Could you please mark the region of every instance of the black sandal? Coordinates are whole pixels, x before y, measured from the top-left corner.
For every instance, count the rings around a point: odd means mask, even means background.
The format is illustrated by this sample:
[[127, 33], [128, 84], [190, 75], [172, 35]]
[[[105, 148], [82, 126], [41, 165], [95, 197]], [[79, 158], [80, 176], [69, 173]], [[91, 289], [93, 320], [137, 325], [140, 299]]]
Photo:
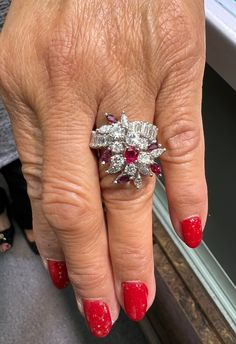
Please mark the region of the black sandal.
[[[7, 244], [11, 246], [11, 247], [13, 246], [13, 242], [15, 230], [13, 225], [12, 224], [9, 228], [4, 230], [0, 232], [0, 246], [4, 244]], [[0, 249], [0, 252], [6, 252], [4, 251]], [[10, 249], [10, 247], [6, 250], [6, 251]]]
[[27, 236], [24, 229], [20, 228], [23, 235], [28, 245], [33, 252], [37, 255], [39, 255], [39, 252], [36, 244], [35, 241], [30, 241]]
[[[0, 231], [0, 246], [4, 244], [10, 245], [11, 247], [9, 247], [6, 251], [9, 250], [13, 245], [13, 241], [15, 232], [15, 229], [13, 225], [11, 220], [11, 216], [9, 208], [9, 202], [7, 196], [7, 195], [4, 189], [0, 187], [0, 193], [1, 207], [0, 212], [1, 210], [1, 214], [6, 210], [8, 218], [10, 223], [10, 227], [2, 231]], [[0, 251], [5, 252], [5, 251], [1, 250], [0, 248]]]

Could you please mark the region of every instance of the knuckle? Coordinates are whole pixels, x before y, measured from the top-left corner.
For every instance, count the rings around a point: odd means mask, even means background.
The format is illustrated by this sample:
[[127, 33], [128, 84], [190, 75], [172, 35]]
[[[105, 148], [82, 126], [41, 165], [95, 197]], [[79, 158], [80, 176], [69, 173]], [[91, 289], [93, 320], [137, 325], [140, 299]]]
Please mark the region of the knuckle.
[[47, 183], [43, 185], [42, 206], [45, 216], [50, 224], [54, 227], [59, 230], [74, 229], [78, 228], [78, 219], [84, 219], [87, 217], [89, 218], [93, 215], [89, 216], [91, 205], [89, 205], [85, 194], [79, 187], [78, 185], [70, 188], [66, 185], [66, 182], [61, 182], [58, 186], [58, 181], [56, 182], [52, 182], [49, 184]]
[[[67, 80], [68, 78], [73, 79], [78, 75], [78, 70], [80, 70], [80, 76], [85, 64], [88, 64], [88, 59], [91, 63], [93, 57], [95, 41], [91, 40], [91, 29], [87, 27], [87, 33], [84, 32], [84, 26], [79, 25], [78, 20], [70, 20], [66, 17], [63, 17], [56, 25], [44, 42], [40, 41], [38, 48], [39, 54], [43, 54], [43, 58], [49, 75], [51, 80], [59, 78], [60, 80], [64, 78]], [[85, 35], [87, 35], [87, 39], [83, 39]], [[75, 14], [71, 14], [73, 18]]]
[[47, 200], [48, 194], [45, 198], [45, 193], [43, 197], [42, 207], [46, 218], [50, 225], [54, 227], [55, 229], [64, 231], [69, 230], [75, 229], [78, 225], [78, 219], [84, 216], [87, 212], [84, 208], [80, 203], [75, 206], [66, 201], [63, 195], [58, 197], [58, 199], [52, 202]]
[[176, 70], [181, 67], [181, 69], [185, 68], [189, 73], [189, 68], [193, 66], [197, 63], [204, 64], [205, 49], [204, 26], [204, 20], [203, 11], [198, 11], [199, 15], [193, 15], [187, 6], [179, 1], [176, 0], [169, 3], [168, 10], [164, 8], [161, 14], [160, 25], [161, 30], [160, 31], [161, 39], [163, 43], [163, 54], [169, 61], [165, 65], [170, 67]]
[[[176, 119], [169, 125], [162, 129], [162, 140], [166, 149], [166, 153], [163, 155], [162, 160], [165, 161], [176, 159], [181, 160], [178, 162], [186, 162], [193, 157], [191, 156], [201, 144], [201, 130], [200, 126], [195, 123], [197, 122], [191, 119], [182, 117], [181, 119]], [[185, 161], [182, 160], [185, 159]]]
[[[79, 295], [83, 297], [88, 297], [88, 296], [92, 297], [96, 297], [101, 292], [104, 287], [105, 290], [108, 280], [109, 280], [108, 275], [106, 271], [101, 270], [102, 262], [100, 266], [99, 264], [93, 262], [91, 265], [85, 264], [83, 268], [81, 267], [77, 268], [73, 267], [69, 269], [69, 277], [71, 282]], [[95, 295], [88, 295], [94, 291]]]
[[124, 274], [122, 275], [127, 275], [127, 273], [136, 275], [134, 278], [137, 278], [137, 272], [138, 271], [140, 275], [146, 274], [149, 272], [149, 268], [152, 267], [152, 257], [148, 253], [146, 247], [142, 247], [142, 245], [133, 245], [127, 246], [116, 244], [117, 247], [113, 255], [113, 264], [115, 264], [119, 273]]
[[91, 33], [89, 28], [88, 31], [88, 39], [83, 40], [82, 36], [85, 34], [79, 31], [84, 29], [78, 26], [80, 25], [73, 23], [69, 23], [61, 23], [59, 22], [57, 26], [43, 44], [43, 48], [41, 48], [42, 42], [39, 43], [38, 54], [42, 54], [42, 59], [44, 63], [47, 74], [46, 78], [50, 92], [52, 92], [53, 98], [60, 99], [60, 101], [57, 100], [57, 104], [60, 104], [62, 95], [67, 95], [63, 103], [65, 103], [66, 99], [71, 103], [66, 105], [69, 106], [76, 99], [78, 99], [78, 94], [82, 96], [83, 102], [86, 104], [81, 104], [82, 106], [86, 105], [86, 113], [93, 105], [93, 115], [96, 108], [97, 110], [97, 103], [92, 93], [97, 91], [95, 81], [100, 82], [100, 76], [96, 70], [98, 66], [94, 63], [94, 56], [97, 52], [94, 40], [91, 40]]
[[55, 29], [51, 36], [49, 42], [47, 39], [47, 46], [43, 49], [44, 53], [44, 57], [49, 74], [52, 78], [58, 76], [58, 73], [60, 73], [60, 76], [69, 72], [70, 74], [74, 72], [74, 68], [71, 68], [76, 64], [76, 60], [74, 50], [76, 45], [75, 40], [72, 33], [68, 30]]

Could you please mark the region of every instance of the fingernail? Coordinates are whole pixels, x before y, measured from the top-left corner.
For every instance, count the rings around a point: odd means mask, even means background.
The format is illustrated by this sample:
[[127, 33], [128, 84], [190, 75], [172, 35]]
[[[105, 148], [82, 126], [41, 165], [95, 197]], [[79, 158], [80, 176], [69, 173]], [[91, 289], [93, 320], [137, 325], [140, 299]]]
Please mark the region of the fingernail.
[[112, 327], [112, 322], [110, 313], [109, 308], [106, 303], [105, 303], [101, 301], [96, 301], [84, 300], [83, 303], [84, 313], [89, 327], [92, 334], [97, 337], [100, 338], [107, 336], [110, 331]]
[[147, 308], [147, 302], [148, 290], [145, 284], [141, 282], [123, 282], [122, 285], [123, 289], [124, 305], [125, 310], [128, 316], [131, 320], [138, 321], [142, 319], [145, 316]]
[[191, 248], [195, 248], [201, 243], [202, 239], [202, 231], [201, 218], [200, 220], [199, 216], [192, 216], [194, 217], [190, 217], [182, 221], [181, 225], [182, 229], [182, 233], [184, 242]]
[[48, 268], [49, 273], [54, 284], [58, 289], [62, 289], [66, 287], [69, 283], [69, 282], [68, 274], [66, 264], [64, 261], [59, 261], [47, 260]]

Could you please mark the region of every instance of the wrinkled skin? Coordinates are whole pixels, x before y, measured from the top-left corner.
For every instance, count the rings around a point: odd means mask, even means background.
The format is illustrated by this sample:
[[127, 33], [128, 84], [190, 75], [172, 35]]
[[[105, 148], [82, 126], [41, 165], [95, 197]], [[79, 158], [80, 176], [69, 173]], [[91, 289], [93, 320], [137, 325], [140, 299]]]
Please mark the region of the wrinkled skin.
[[[104, 112], [111, 112], [117, 115], [124, 109], [130, 120], [144, 120], [156, 123], [159, 128], [159, 140], [167, 150], [162, 159], [171, 219], [176, 232], [181, 237], [180, 223], [184, 219], [196, 214], [200, 216], [204, 227], [207, 211], [207, 191], [204, 172], [204, 143], [201, 116], [201, 92], [205, 55], [203, 2], [199, 0], [100, 1], [66, 0], [30, 1], [14, 0], [0, 37], [0, 80], [2, 97], [11, 117], [14, 132], [33, 209], [34, 230], [40, 253], [43, 258], [66, 261], [69, 275], [81, 310], [81, 300], [93, 298], [104, 300], [109, 306], [113, 321], [117, 320], [120, 304], [123, 308], [121, 282], [142, 280], [148, 288], [148, 309], [152, 303], [155, 295], [155, 282], [153, 272], [152, 233], [152, 200], [155, 178], [145, 178], [143, 190], [137, 191], [134, 187], [118, 186], [111, 183], [114, 176], [105, 175], [103, 168], [98, 169], [97, 156], [89, 149], [90, 133], [95, 124], [99, 126], [105, 123]], [[102, 199], [106, 207], [106, 222], [104, 218]]]

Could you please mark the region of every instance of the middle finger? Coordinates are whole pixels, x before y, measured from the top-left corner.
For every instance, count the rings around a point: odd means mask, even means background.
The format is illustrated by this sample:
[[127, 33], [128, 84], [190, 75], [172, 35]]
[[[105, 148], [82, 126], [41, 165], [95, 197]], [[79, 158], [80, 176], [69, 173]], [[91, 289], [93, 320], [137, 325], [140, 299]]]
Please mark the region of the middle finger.
[[[118, 299], [129, 317], [133, 320], [137, 321], [141, 320], [152, 303], [155, 295], [155, 286], [153, 260], [152, 237], [152, 197], [156, 178], [144, 177], [142, 190], [137, 190], [132, 183], [129, 185], [124, 185], [120, 184], [116, 185], [112, 183], [116, 176], [114, 175], [105, 176], [103, 167], [101, 173], [102, 177], [101, 181], [101, 185], [104, 201], [107, 209], [106, 213], [108, 226], [109, 238], [109, 246], [113, 269], [116, 291]], [[139, 120], [148, 121], [152, 123], [154, 111], [155, 97], [150, 93], [148, 96], [142, 89], [132, 85], [127, 89], [124, 84], [119, 88], [124, 91], [124, 96], [120, 95], [118, 98], [112, 97], [114, 104], [110, 107], [117, 115], [122, 107], [122, 103], [125, 99], [126, 105], [125, 110], [130, 121]], [[106, 100], [101, 104], [99, 112], [103, 112], [107, 106]], [[135, 94], [136, 102], [130, 94]], [[109, 102], [112, 98], [108, 96]]]

